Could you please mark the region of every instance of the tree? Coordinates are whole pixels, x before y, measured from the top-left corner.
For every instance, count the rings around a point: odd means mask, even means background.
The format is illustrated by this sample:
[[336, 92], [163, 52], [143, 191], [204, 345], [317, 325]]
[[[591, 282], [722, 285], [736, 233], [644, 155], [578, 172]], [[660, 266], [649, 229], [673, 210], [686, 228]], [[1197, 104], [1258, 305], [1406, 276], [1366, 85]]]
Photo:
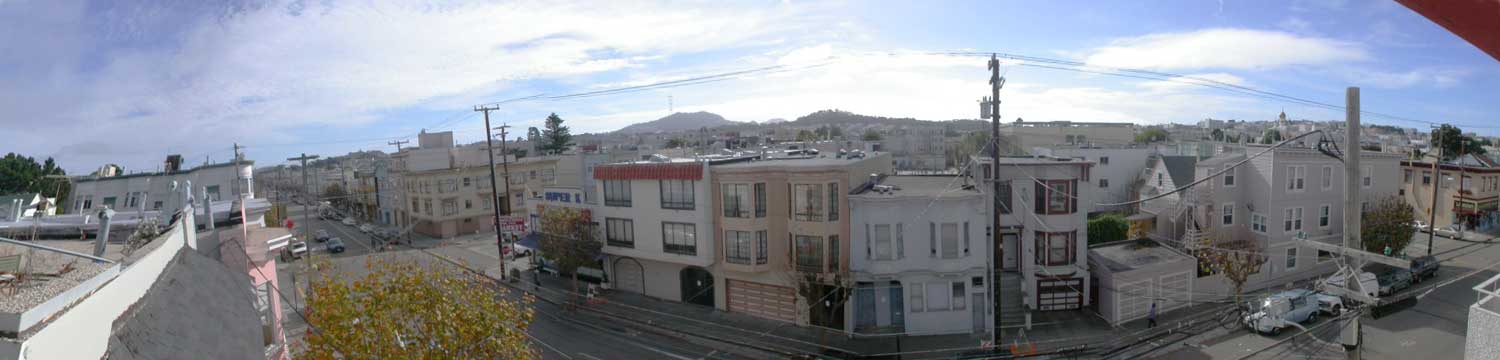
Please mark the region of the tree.
[[528, 127], [527, 135], [525, 140], [532, 141], [539, 141], [541, 137], [541, 131], [536, 127]]
[[796, 136], [796, 141], [813, 141], [817, 140], [817, 136], [814, 132], [804, 129], [803, 130], [799, 130]]
[[550, 207], [542, 214], [542, 237], [540, 247], [543, 256], [553, 263], [560, 272], [572, 274], [572, 285], [574, 294], [578, 293], [578, 278], [577, 269], [584, 266], [596, 264], [598, 256], [602, 251], [602, 243], [596, 239], [594, 226], [579, 210], [563, 207]]
[[867, 129], [862, 136], [862, 141], [879, 141], [883, 139], [879, 132], [873, 129]]
[[541, 138], [540, 143], [537, 148], [543, 155], [560, 154], [573, 145], [572, 138], [569, 127], [562, 125], [564, 120], [554, 113], [552, 113], [545, 120], [544, 128], [541, 132]]
[[1211, 138], [1216, 141], [1223, 141], [1225, 140], [1225, 136], [1224, 132], [1220, 129], [1214, 129], [1211, 133]]
[[496, 287], [492, 280], [447, 266], [420, 266], [410, 263], [397, 263], [371, 259], [367, 262], [365, 275], [350, 280], [323, 273], [320, 280], [313, 282], [307, 301], [307, 320], [312, 330], [306, 338], [306, 357], [313, 359], [383, 359], [406, 358], [540, 359], [540, 354], [530, 348], [526, 332], [533, 319], [528, 297], [517, 301], [505, 300], [507, 289]]
[[1093, 244], [1124, 240], [1129, 229], [1129, 225], [1123, 217], [1115, 214], [1109, 214], [1088, 220], [1088, 244]]
[[1444, 124], [1439, 128], [1433, 130], [1432, 136], [1441, 151], [1442, 160], [1446, 161], [1454, 159], [1463, 154], [1470, 154], [1481, 155], [1486, 154], [1481, 142], [1471, 137], [1463, 135], [1462, 129], [1448, 124]]
[[1261, 144], [1273, 144], [1283, 141], [1282, 136], [1280, 132], [1275, 129], [1267, 129], [1264, 133], [1261, 139]]
[[674, 137], [674, 138], [668, 140], [665, 147], [670, 149], [675, 148], [679, 148], [687, 146], [687, 141], [681, 138]]
[[1202, 277], [1217, 274], [1224, 274], [1225, 278], [1233, 287], [1233, 295], [1237, 297], [1243, 293], [1243, 287], [1250, 276], [1259, 272], [1261, 267], [1267, 262], [1267, 258], [1261, 249], [1258, 240], [1243, 240], [1224, 243], [1216, 243], [1210, 238], [1205, 238], [1203, 245], [1194, 251], [1199, 265], [1198, 276]]
[[1140, 143], [1149, 143], [1160, 142], [1168, 140], [1169, 134], [1163, 129], [1159, 127], [1150, 127], [1136, 135], [1135, 142]]
[[1398, 196], [1393, 195], [1378, 200], [1368, 205], [1366, 211], [1362, 212], [1361, 233], [1363, 246], [1366, 251], [1382, 253], [1387, 246], [1395, 253], [1402, 252], [1410, 242], [1416, 230], [1412, 225], [1415, 220], [1415, 208]]
[[[68, 179], [64, 178], [66, 171], [59, 167], [51, 157], [39, 163], [33, 158], [24, 156], [14, 153], [7, 153], [0, 161], [0, 196], [22, 193], [39, 193], [47, 197], [54, 197], [60, 201], [67, 198], [71, 190], [71, 185]], [[59, 213], [67, 207], [58, 207]]]

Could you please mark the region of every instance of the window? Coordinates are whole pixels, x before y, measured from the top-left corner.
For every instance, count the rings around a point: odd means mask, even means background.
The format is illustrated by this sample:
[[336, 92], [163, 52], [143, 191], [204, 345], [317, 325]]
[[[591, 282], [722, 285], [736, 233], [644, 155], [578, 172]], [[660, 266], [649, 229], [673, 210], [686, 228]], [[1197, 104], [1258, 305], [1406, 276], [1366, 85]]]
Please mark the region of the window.
[[1285, 270], [1294, 270], [1297, 266], [1297, 256], [1298, 250], [1295, 246], [1287, 249], [1286, 250]]
[[1302, 230], [1303, 208], [1297, 207], [1295, 208], [1288, 208], [1284, 210], [1284, 231], [1289, 233], [1294, 231], [1298, 231]]
[[1403, 183], [1410, 184], [1412, 181], [1413, 173], [1412, 175], [1412, 170], [1408, 169], [1404, 170], [1403, 171]]
[[1108, 165], [1109, 163], [1109, 157], [1105, 156], [1101, 156], [1099, 160], [1100, 165]]
[[762, 218], [766, 216], [766, 206], [767, 196], [765, 183], [758, 183], [754, 184], [755, 218]]
[[463, 177], [462, 180], [462, 186], [465, 187], [470, 187], [471, 185], [471, 178], [469, 177]]
[[912, 289], [908, 292], [911, 294], [911, 312], [921, 312], [925, 311], [924, 296], [925, 291], [923, 283], [916, 283], [911, 285]]
[[936, 224], [929, 222], [929, 237], [930, 257], [937, 257], [938, 250]]
[[492, 209], [494, 201], [496, 200], [491, 197], [487, 196], [486, 197], [481, 199], [482, 208], [486, 210], [488, 210]]
[[93, 208], [92, 203], [93, 205], [92, 200], [93, 196], [88, 194], [83, 202], [82, 208], [85, 209], [89, 209]]
[[838, 183], [828, 183], [828, 196], [829, 200], [828, 213], [828, 221], [835, 221], [839, 220], [839, 216], [838, 187]]
[[1327, 251], [1319, 250], [1317, 253], [1317, 263], [1322, 263], [1335, 259], [1336, 255], [1332, 253]]
[[432, 200], [430, 199], [424, 199], [423, 203], [424, 207], [424, 213], [427, 215], [433, 215], [432, 206]]
[[948, 259], [958, 258], [960, 254], [958, 240], [958, 223], [941, 223], [941, 258]]
[[829, 253], [828, 270], [830, 272], [838, 272], [841, 268], [841, 249], [838, 235], [831, 235], [828, 237], [829, 243], [828, 255]]
[[1323, 166], [1322, 168], [1321, 185], [1322, 190], [1328, 190], [1332, 188], [1333, 170], [1332, 166]]
[[751, 215], [749, 211], [750, 191], [751, 186], [748, 184], [722, 184], [721, 189], [723, 208], [723, 216], [730, 218], [747, 218]]
[[419, 199], [413, 198], [412, 201], [412, 206], [411, 211], [415, 213], [420, 211]]
[[472, 200], [470, 199], [465, 199], [464, 202], [464, 208], [467, 209], [472, 209]]
[[767, 231], [762, 230], [755, 233], [756, 237], [755, 263], [758, 264], [768, 264], [768, 235]]
[[442, 209], [442, 215], [446, 216], [453, 215], [457, 213], [457, 199], [453, 198], [449, 198], [447, 199], [443, 199], [441, 203]]
[[1372, 176], [1373, 168], [1370, 166], [1365, 166], [1361, 168], [1362, 183], [1362, 187], [1367, 188], [1371, 187], [1372, 183]]
[[447, 188], [448, 192], [457, 192], [458, 188], [458, 183], [457, 179], [447, 179], [443, 181]]
[[1055, 266], [1062, 265], [1070, 265], [1074, 263], [1076, 245], [1074, 241], [1075, 232], [1044, 232], [1038, 231], [1034, 233], [1036, 245], [1034, 249], [1036, 256], [1035, 262], [1039, 265]]
[[619, 247], [634, 248], [634, 240], [633, 221], [629, 219], [613, 218], [606, 218], [606, 235], [607, 245]]
[[620, 180], [604, 180], [604, 194], [606, 206], [623, 207], [632, 207], [630, 181]]
[[695, 196], [694, 181], [690, 180], [660, 180], [661, 198], [661, 207], [665, 209], [694, 210]]
[[686, 255], [696, 255], [696, 236], [695, 225], [690, 223], [682, 223], [662, 222], [663, 232], [664, 251], [670, 253]]
[[997, 192], [997, 196], [1000, 202], [1000, 212], [1003, 214], [1010, 214], [1012, 207], [1012, 196], [1011, 185], [1009, 181], [999, 181], [999, 189]]
[[102, 203], [105, 207], [111, 209], [115, 209], [116, 207], [116, 197], [104, 197]]
[[730, 230], [725, 232], [725, 238], [726, 242], [725, 251], [725, 257], [727, 262], [735, 264], [750, 264], [752, 240], [753, 233], [746, 231], [734, 231]]
[[1251, 223], [1251, 227], [1252, 231], [1260, 233], [1264, 233], [1267, 231], [1265, 223], [1265, 216], [1261, 214], [1257, 213], [1252, 213]]
[[1234, 187], [1236, 184], [1236, 176], [1237, 168], [1228, 168], [1230, 169], [1223, 174], [1223, 187]]
[[961, 281], [951, 282], [952, 294], [951, 293], [952, 302], [952, 310], [964, 310], [966, 307], [966, 291], [965, 282]]
[[1288, 166], [1287, 178], [1288, 182], [1287, 189], [1295, 191], [1304, 189], [1305, 171], [1305, 166]]
[[1430, 171], [1423, 171], [1422, 184], [1425, 185], [1430, 185], [1432, 180], [1432, 172]]
[[1099, 181], [1099, 187], [1102, 188], [1108, 188], [1109, 186], [1108, 179], [1100, 178]]
[[823, 188], [822, 184], [795, 184], [793, 187], [793, 197], [794, 219], [800, 221], [823, 221], [823, 204], [822, 200]]
[[1036, 206], [1034, 211], [1038, 214], [1072, 214], [1076, 208], [1076, 202], [1074, 199], [1074, 185], [1076, 180], [1047, 180], [1044, 182], [1036, 182], [1035, 190]]
[[155, 210], [159, 210], [161, 209], [163, 205], [163, 201], [155, 201], [153, 204], [153, 209]]
[[897, 223], [895, 229], [895, 256], [898, 260], [904, 258], [904, 246], [903, 225], [902, 223]]
[[1330, 225], [1331, 205], [1325, 204], [1320, 206], [1319, 215], [1319, 228], [1325, 228]]
[[933, 282], [926, 285], [927, 311], [946, 311], [950, 309], [951, 305], [949, 285], [947, 282]]
[[1234, 203], [1227, 203], [1222, 206], [1222, 225], [1228, 226], [1234, 224]]
[[874, 226], [874, 230], [871, 236], [872, 255], [874, 260], [890, 260], [894, 258], [892, 246], [891, 225], [887, 224], [878, 224]]
[[814, 236], [796, 235], [794, 237], [796, 253], [795, 255], [798, 271], [817, 272], [821, 270], [823, 266], [822, 257], [822, 237]]
[[1159, 172], [1156, 174], [1157, 186], [1158, 187], [1164, 187], [1164, 178], [1163, 173]]

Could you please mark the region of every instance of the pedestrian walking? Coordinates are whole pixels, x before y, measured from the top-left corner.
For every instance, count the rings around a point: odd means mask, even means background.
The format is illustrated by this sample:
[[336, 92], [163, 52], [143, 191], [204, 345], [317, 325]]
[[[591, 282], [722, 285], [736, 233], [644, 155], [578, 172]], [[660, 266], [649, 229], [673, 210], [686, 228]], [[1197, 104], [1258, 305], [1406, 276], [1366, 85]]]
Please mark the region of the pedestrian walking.
[[1157, 326], [1157, 303], [1153, 302], [1149, 311], [1148, 316], [1148, 328], [1153, 328]]

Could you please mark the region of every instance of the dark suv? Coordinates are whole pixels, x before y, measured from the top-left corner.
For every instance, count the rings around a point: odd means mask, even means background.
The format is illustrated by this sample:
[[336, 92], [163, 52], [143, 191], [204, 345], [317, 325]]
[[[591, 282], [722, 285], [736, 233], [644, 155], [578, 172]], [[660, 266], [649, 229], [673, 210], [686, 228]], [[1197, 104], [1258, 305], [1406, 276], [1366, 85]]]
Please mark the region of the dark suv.
[[1429, 255], [1417, 257], [1412, 259], [1410, 269], [1412, 283], [1419, 283], [1426, 279], [1431, 278], [1436, 276], [1440, 265], [1438, 261], [1435, 257]]

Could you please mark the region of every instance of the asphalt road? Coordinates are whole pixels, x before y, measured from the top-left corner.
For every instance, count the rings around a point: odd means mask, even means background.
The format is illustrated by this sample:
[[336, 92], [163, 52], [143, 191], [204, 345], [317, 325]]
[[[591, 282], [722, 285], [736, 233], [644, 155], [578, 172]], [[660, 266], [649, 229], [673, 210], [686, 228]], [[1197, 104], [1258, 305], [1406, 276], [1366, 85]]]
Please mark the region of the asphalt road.
[[[685, 339], [642, 330], [632, 325], [586, 312], [571, 312], [549, 303], [536, 301], [531, 305], [536, 317], [528, 332], [535, 348], [547, 359], [753, 359], [772, 358], [772, 355], [727, 344], [707, 344], [698, 339]], [[310, 226], [311, 231], [323, 229], [344, 240], [348, 251], [338, 254], [327, 253], [319, 243], [309, 243], [312, 257], [326, 256], [332, 259], [338, 273], [353, 276], [363, 273], [365, 260], [371, 256], [393, 261], [410, 262], [425, 266], [455, 266], [422, 251], [405, 247], [379, 252], [370, 246], [370, 237], [357, 229], [337, 222], [320, 220], [315, 217], [304, 223], [301, 217], [301, 206], [293, 206], [292, 213], [296, 217], [297, 227]], [[290, 343], [297, 344], [306, 330], [306, 325], [291, 309], [292, 304], [284, 303], [284, 324]], [[279, 263], [277, 270], [283, 284], [291, 284], [291, 277], [300, 271], [306, 260]], [[450, 246], [478, 247], [473, 251], [488, 256], [494, 256], [492, 245], [472, 244], [455, 244]], [[499, 295], [511, 300], [519, 300], [522, 295], [516, 291], [502, 291]], [[507, 262], [513, 266], [525, 266], [526, 258]]]
[[[1423, 294], [1418, 298], [1376, 308], [1374, 315], [1361, 317], [1363, 332], [1363, 359], [1421, 359], [1426, 360], [1463, 359], [1468, 308], [1476, 299], [1473, 287], [1495, 275], [1500, 268], [1500, 243], [1474, 243], [1439, 237], [1433, 240], [1433, 253], [1442, 263], [1438, 275], [1403, 291]], [[1261, 359], [1299, 357], [1342, 357], [1344, 352], [1340, 347], [1327, 345], [1338, 344], [1342, 323], [1327, 324], [1331, 320], [1321, 319], [1305, 326], [1314, 330], [1305, 334], [1298, 330], [1285, 331], [1277, 336], [1255, 334], [1243, 329], [1215, 339], [1197, 340], [1206, 345], [1202, 347], [1183, 347], [1162, 357], [1173, 359], [1237, 359], [1242, 358]], [[1407, 250], [1410, 255], [1426, 255], [1427, 234], [1419, 232]]]

